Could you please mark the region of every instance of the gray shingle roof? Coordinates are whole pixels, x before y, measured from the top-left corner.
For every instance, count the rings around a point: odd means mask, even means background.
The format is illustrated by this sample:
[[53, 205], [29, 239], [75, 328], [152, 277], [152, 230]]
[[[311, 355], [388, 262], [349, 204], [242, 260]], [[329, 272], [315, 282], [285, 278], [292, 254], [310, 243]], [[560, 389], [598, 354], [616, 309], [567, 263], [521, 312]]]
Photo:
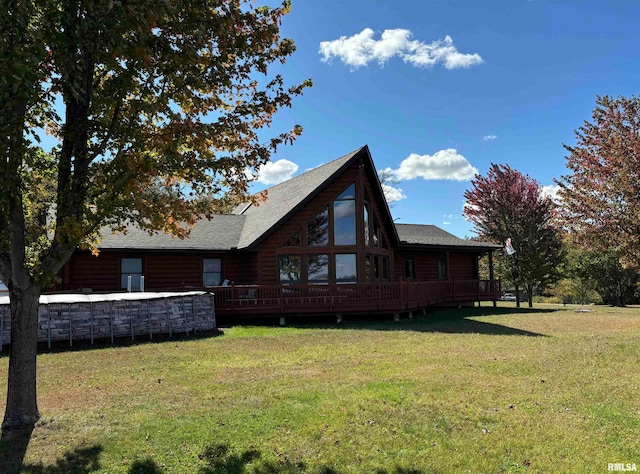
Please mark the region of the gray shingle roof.
[[464, 247], [477, 249], [482, 248], [487, 249], [500, 248], [501, 246], [490, 243], [463, 239], [459, 238], [448, 232], [436, 226], [432, 225], [404, 224], [395, 224], [400, 241], [401, 246], [410, 246], [414, 245], [421, 246], [456, 247]]
[[211, 220], [203, 219], [199, 221], [192, 230], [189, 238], [179, 239], [161, 232], [157, 232], [152, 235], [135, 227], [128, 227], [128, 234], [112, 234], [108, 229], [102, 233], [102, 241], [98, 244], [99, 249], [119, 250], [126, 249], [141, 250], [145, 249], [154, 250], [227, 250], [237, 247], [246, 218], [241, 215], [215, 215]]

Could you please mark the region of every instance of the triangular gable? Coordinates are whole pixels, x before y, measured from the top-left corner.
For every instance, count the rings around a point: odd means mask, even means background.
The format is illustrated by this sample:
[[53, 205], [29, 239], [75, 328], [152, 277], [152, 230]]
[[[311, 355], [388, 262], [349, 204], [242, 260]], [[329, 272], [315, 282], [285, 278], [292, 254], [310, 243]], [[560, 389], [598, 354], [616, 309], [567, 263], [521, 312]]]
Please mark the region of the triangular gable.
[[245, 222], [238, 248], [248, 248], [256, 246], [277, 229], [299, 210], [325, 189], [346, 170], [359, 160], [364, 164], [369, 180], [377, 206], [381, 211], [385, 226], [391, 234], [390, 246], [396, 244], [398, 240], [393, 222], [367, 145], [333, 161], [318, 167], [273, 187], [267, 189], [267, 200], [256, 206], [250, 206], [242, 204], [236, 208], [235, 213], [245, 216]]

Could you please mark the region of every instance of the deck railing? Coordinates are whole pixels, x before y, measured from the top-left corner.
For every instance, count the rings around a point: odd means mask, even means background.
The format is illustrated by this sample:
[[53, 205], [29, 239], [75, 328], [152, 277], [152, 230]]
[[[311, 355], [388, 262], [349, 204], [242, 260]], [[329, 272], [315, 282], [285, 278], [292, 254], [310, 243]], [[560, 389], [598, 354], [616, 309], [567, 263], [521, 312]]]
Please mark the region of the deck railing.
[[300, 285], [242, 285], [222, 286], [208, 289], [215, 294], [216, 314], [221, 315], [311, 313], [331, 313], [375, 311], [398, 312], [413, 310], [444, 303], [456, 303], [497, 300], [501, 293], [500, 280], [453, 280], [452, 281], [402, 282], [385, 282], [350, 284]]

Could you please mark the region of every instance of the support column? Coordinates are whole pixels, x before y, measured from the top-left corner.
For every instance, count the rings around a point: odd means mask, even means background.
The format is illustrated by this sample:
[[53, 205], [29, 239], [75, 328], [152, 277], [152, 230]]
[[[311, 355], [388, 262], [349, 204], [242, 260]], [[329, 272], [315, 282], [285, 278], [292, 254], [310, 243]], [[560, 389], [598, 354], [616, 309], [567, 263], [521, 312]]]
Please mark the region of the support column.
[[[489, 275], [492, 294], [493, 293], [495, 292], [494, 282], [495, 278], [494, 273], [494, 268], [493, 251], [490, 251], [488, 255], [489, 259]], [[494, 296], [493, 303], [493, 307], [497, 307], [497, 303]]]

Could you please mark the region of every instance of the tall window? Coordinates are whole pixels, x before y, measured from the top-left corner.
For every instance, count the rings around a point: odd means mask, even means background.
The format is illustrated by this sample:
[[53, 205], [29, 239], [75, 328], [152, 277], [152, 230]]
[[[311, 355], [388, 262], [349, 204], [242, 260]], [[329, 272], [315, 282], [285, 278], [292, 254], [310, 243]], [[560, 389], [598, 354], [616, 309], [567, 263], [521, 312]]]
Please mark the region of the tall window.
[[352, 184], [333, 202], [333, 219], [334, 245], [355, 245], [356, 241], [356, 221], [355, 184]]
[[439, 259], [438, 262], [438, 275], [439, 279], [447, 279], [447, 269], [446, 260], [444, 259]]
[[406, 279], [414, 280], [415, 278], [415, 263], [414, 259], [405, 259], [405, 268], [404, 275]]
[[301, 279], [301, 255], [283, 255], [279, 257], [279, 271], [281, 283], [288, 284], [300, 283]]
[[204, 258], [203, 261], [203, 277], [202, 275], [203, 286], [220, 286], [222, 279], [222, 270], [221, 259], [217, 258]]
[[143, 273], [143, 265], [142, 258], [121, 258], [121, 289], [128, 289], [128, 285], [129, 277], [131, 277], [131, 291], [139, 291], [141, 287], [140, 284]]
[[381, 256], [382, 262], [382, 276], [383, 280], [387, 281], [390, 279], [389, 266], [389, 261], [388, 257], [384, 256], [382, 258]]
[[336, 201], [334, 204], [334, 241], [335, 245], [355, 245], [356, 243], [355, 201]]
[[370, 240], [369, 218], [369, 207], [368, 203], [365, 203], [363, 217], [364, 215], [364, 242], [365, 246], [369, 246]]
[[329, 228], [328, 215], [328, 208], [324, 208], [321, 212], [320, 211], [307, 226], [307, 245], [312, 246], [324, 246], [328, 245]]
[[365, 258], [366, 280], [369, 282], [377, 281], [380, 279], [381, 263], [380, 265], [381, 257], [377, 255], [367, 254]]

